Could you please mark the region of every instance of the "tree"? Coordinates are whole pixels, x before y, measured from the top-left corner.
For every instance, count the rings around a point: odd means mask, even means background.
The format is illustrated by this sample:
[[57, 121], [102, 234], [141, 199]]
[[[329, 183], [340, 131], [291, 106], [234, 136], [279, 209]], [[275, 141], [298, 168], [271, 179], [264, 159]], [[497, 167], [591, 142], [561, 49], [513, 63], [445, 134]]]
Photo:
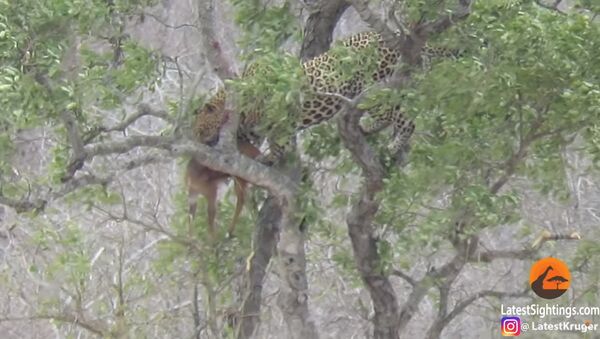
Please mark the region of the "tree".
[[[17, 212], [13, 222], [5, 222], [2, 278], [7, 308], [1, 312], [0, 325], [14, 332], [14, 322], [31, 321], [44, 332], [52, 325], [61, 336], [134, 337], [315, 337], [330, 330], [336, 312], [329, 312], [339, 299], [322, 302], [314, 295], [334, 278], [369, 292], [371, 306], [355, 294], [346, 296], [345, 318], [358, 319], [333, 328], [339, 338], [359, 329], [376, 338], [394, 338], [413, 332], [433, 338], [462, 332], [453, 320], [470, 316], [465, 312], [483, 298], [518, 303], [533, 297], [524, 274], [533, 258], [552, 253], [570, 265], [575, 294], [568, 296], [577, 305], [597, 305], [599, 265], [593, 186], [600, 147], [597, 122], [600, 115], [600, 38], [594, 3], [582, 1], [567, 11], [560, 2], [526, 1], [381, 1], [387, 20], [367, 1], [264, 4], [259, 1], [232, 1], [230, 7], [199, 0], [194, 23], [178, 24], [183, 14], [168, 17], [153, 1], [0, 2], [1, 77], [0, 203]], [[243, 157], [233, 148], [237, 116], [227, 123], [216, 147], [199, 144], [190, 133], [193, 114], [210, 87], [189, 60], [149, 47], [161, 39], [140, 34], [139, 28], [162, 27], [176, 33], [188, 28], [203, 52], [207, 69], [232, 86], [232, 96], [249, 89], [268, 95], [271, 122], [284, 119], [301, 96], [299, 63], [327, 50], [342, 15], [355, 15], [402, 52], [404, 64], [389, 82], [374, 85], [355, 98], [347, 98], [338, 119], [299, 134], [298, 156], [275, 170]], [[192, 156], [208, 168], [234, 175], [263, 188], [254, 194], [263, 203], [260, 212], [245, 216], [236, 240], [207, 242], [207, 226], [202, 217], [188, 223], [184, 199], [173, 159]], [[365, 138], [356, 125], [364, 109], [382, 109], [400, 104], [418, 125], [405, 168], [391, 165], [384, 148], [386, 135]], [[250, 87], [235, 77], [238, 62], [264, 62], [277, 69], [278, 78], [256, 78]], [[232, 44], [217, 33], [224, 27], [221, 13], [234, 13], [242, 35], [235, 45], [239, 60], [226, 50]], [[423, 61], [420, 52], [425, 43], [462, 50], [461, 58]], [[566, 222], [544, 210], [553, 227], [548, 232], [531, 210], [550, 203], [565, 210]], [[277, 288], [279, 313], [261, 308], [272, 288]], [[39, 158], [18, 155], [26, 149], [22, 140], [30, 140]], [[217, 218], [230, 221], [233, 205], [225, 202]], [[287, 324], [287, 332], [272, 329], [278, 313]], [[278, 281], [268, 266], [277, 248]], [[285, 54], [282, 46], [301, 45], [299, 53]], [[154, 181], [138, 181], [152, 172], [161, 173]], [[151, 99], [165, 95], [164, 110]], [[435, 319], [426, 324], [414, 320], [420, 317]], [[348, 288], [336, 282], [336, 294]], [[497, 309], [483, 312], [497, 317]], [[252, 242], [249, 233], [256, 218]], [[512, 245], [494, 238], [511, 239]]]

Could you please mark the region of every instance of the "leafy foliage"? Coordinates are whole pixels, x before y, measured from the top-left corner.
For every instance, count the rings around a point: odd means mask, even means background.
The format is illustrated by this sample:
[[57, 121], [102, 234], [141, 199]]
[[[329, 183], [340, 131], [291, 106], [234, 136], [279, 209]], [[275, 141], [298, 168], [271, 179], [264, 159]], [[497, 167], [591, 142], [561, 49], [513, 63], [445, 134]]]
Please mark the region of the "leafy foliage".
[[[263, 123], [258, 130], [265, 134], [270, 135], [276, 139], [284, 139], [293, 134], [293, 126], [290, 122], [299, 115], [302, 100], [306, 91], [306, 81], [298, 59], [290, 55], [281, 56], [273, 52], [262, 56], [252, 64], [247, 72], [249, 74], [238, 80], [234, 80], [230, 82], [238, 94], [237, 99], [238, 103], [237, 107], [243, 107], [246, 113], [250, 115], [259, 110], [264, 117]], [[268, 130], [272, 133], [264, 133]], [[277, 136], [272, 135], [277, 132]]]
[[298, 38], [297, 32], [301, 32], [297, 18], [293, 15], [287, 2], [280, 6], [266, 6], [258, 0], [231, 0], [236, 9], [236, 22], [240, 27], [244, 33], [239, 43], [246, 50], [242, 58], [246, 60], [251, 60], [260, 55], [272, 53], [279, 49], [281, 45], [291, 37]]
[[[588, 140], [588, 148], [594, 152], [594, 138], [600, 107], [598, 82], [600, 61], [592, 51], [598, 50], [598, 26], [581, 15], [564, 16], [530, 5], [499, 6], [486, 2], [480, 2], [465, 26], [466, 33], [488, 43], [478, 53], [455, 62], [436, 63], [431, 71], [420, 77], [414, 87], [402, 91], [403, 107], [415, 118], [419, 130], [427, 131], [415, 140], [409, 168], [405, 175], [392, 176], [387, 185], [380, 222], [398, 224], [398, 211], [413, 218], [420, 226], [412, 232], [401, 234], [407, 240], [397, 247], [405, 250], [429, 243], [438, 243], [455, 229], [452, 222], [457, 214], [467, 211], [473, 214], [472, 231], [485, 227], [511, 223], [519, 219], [518, 205], [522, 191], [496, 191], [494, 184], [503, 185], [504, 177], [520, 176], [531, 181], [544, 193], [567, 197], [564, 166], [564, 149], [578, 134]], [[405, 230], [407, 222], [400, 222], [397, 230]], [[411, 241], [416, 237], [425, 243]]]
[[[459, 45], [466, 55], [458, 60], [438, 60], [428, 69], [413, 70], [413, 82], [407, 87], [371, 91], [360, 107], [373, 113], [399, 105], [417, 124], [407, 168], [388, 172], [375, 221], [379, 260], [377, 270], [412, 269], [417, 259], [452, 249], [451, 239], [457, 235], [462, 239], [487, 230], [520, 222], [527, 189], [535, 188], [544, 196], [566, 202], [570, 197], [565, 156], [568, 147], [586, 152], [592, 160], [591, 169], [597, 171], [600, 156], [600, 26], [593, 19], [600, 10], [595, 1], [578, 0], [577, 12], [562, 14], [536, 5], [534, 1], [494, 0], [477, 2], [469, 19], [444, 35], [431, 38], [442, 45]], [[32, 179], [33, 183], [51, 184], [59, 181], [69, 161], [68, 134], [60, 120], [61, 112], [72, 112], [82, 136], [101, 141], [94, 133], [105, 120], [104, 111], [121, 109], [142, 97], [142, 89], [152, 89], [159, 80], [158, 56], [123, 33], [126, 21], [156, 1], [142, 0], [14, 1], [0, 0], [0, 187], [3, 196], [20, 197], [30, 194], [30, 182], [12, 180], [13, 136], [23, 129], [50, 128], [53, 148], [43, 177]], [[246, 77], [230, 82], [238, 94], [239, 107], [249, 112], [261, 108], [265, 117], [263, 127], [277, 142], [293, 134], [291, 121], [296, 118], [303, 101], [311, 95], [298, 57], [281, 52], [281, 46], [299, 37], [299, 20], [291, 12], [288, 4], [264, 6], [263, 2], [234, 0], [237, 22], [244, 33], [241, 42], [243, 59], [252, 65]], [[172, 278], [170, 288], [180, 293], [183, 282], [204, 286], [204, 295], [193, 301], [209, 299], [220, 306], [232, 303], [235, 291], [225, 283], [235, 278], [252, 254], [251, 232], [256, 208], [245, 208], [234, 239], [225, 240], [225, 223], [232, 219], [233, 205], [229, 191], [219, 204], [216, 241], [210, 241], [204, 215], [204, 199], [199, 199], [198, 218], [188, 220], [186, 198], [181, 192], [173, 197], [176, 209], [166, 228], [152, 225], [164, 237], [157, 241], [158, 253], [148, 259], [156, 276]], [[323, 244], [346, 280], [360, 286], [343, 220], [353, 199], [360, 170], [342, 145], [333, 122], [313, 127], [302, 134], [302, 150], [315, 174], [337, 178], [333, 197], [315, 182], [306, 182], [301, 188], [300, 207], [314, 243]], [[105, 259], [104, 267], [113, 267], [87, 233], [94, 227], [69, 220], [53, 222], [38, 217], [35, 232], [29, 234], [32, 247], [44, 254], [44, 260], [31, 259], [27, 275], [54, 284], [74, 295], [53, 294], [39, 303], [46, 310], [59, 312], [64, 305], [80, 302], [95, 277], [112, 293], [115, 282], [94, 264]], [[336, 45], [332, 48], [338, 85], [352, 79], [358, 67], [369, 74], [378, 62], [374, 47], [358, 51]], [[593, 284], [600, 279], [598, 234], [591, 234], [579, 243], [570, 263]], [[81, 207], [84, 214], [93, 206], [130, 203], [120, 195], [103, 186], [84, 188], [66, 196], [66, 201]], [[121, 312], [145, 325], [150, 318], [145, 307], [115, 311], [113, 296], [97, 298], [91, 310], [110, 322]], [[446, 10], [446, 1], [408, 1], [403, 18], [414, 22], [432, 18]], [[140, 294], [131, 298], [142, 298], [163, 287], [140, 272], [129, 272], [122, 285]], [[369, 135], [369, 141], [382, 157], [386, 156], [387, 135]], [[119, 256], [125, 240], [110, 238], [114, 258]], [[582, 296], [588, 303], [597, 303], [597, 289], [591, 289]], [[535, 233], [526, 221], [518, 237]], [[1, 279], [15, 285], [10, 274], [1, 274]], [[263, 198], [264, 191], [253, 192]], [[178, 110], [171, 102], [170, 111]]]
[[[157, 78], [157, 59], [152, 53], [123, 34], [126, 18], [154, 1], [143, 0], [110, 2], [95, 0], [69, 1], [27, 1], [0, 1], [0, 96], [0, 129], [9, 136], [22, 129], [45, 125], [56, 126], [60, 112], [67, 111], [73, 112], [82, 133], [94, 130], [103, 118], [95, 113], [99, 109], [113, 109], [122, 105], [125, 99], [141, 87], [150, 86]], [[4, 137], [0, 142], [0, 168], [7, 169], [10, 162], [8, 156], [12, 140]], [[56, 145], [55, 167], [64, 169], [67, 150], [61, 145]], [[61, 137], [67, 136], [59, 131]]]

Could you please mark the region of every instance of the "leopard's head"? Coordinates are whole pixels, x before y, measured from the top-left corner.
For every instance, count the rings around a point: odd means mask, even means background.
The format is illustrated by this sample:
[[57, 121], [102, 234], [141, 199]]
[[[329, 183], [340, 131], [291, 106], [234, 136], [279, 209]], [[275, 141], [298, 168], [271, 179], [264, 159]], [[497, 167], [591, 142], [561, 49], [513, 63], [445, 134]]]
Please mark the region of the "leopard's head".
[[198, 141], [211, 146], [216, 144], [218, 141], [220, 129], [227, 120], [228, 116], [227, 112], [222, 105], [219, 105], [212, 102], [207, 103], [197, 110], [194, 127], [194, 134]]

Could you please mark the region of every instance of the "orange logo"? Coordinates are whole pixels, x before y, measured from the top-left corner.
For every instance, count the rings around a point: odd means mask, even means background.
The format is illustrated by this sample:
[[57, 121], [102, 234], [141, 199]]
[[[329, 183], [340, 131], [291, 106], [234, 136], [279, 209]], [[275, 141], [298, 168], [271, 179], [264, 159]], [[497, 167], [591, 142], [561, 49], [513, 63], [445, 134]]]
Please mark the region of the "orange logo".
[[533, 291], [539, 296], [545, 299], [554, 299], [560, 296], [566, 292], [570, 285], [571, 278], [569, 270], [566, 264], [562, 261], [558, 259], [550, 257], [546, 257], [535, 262], [531, 268], [530, 275], [530, 285]]

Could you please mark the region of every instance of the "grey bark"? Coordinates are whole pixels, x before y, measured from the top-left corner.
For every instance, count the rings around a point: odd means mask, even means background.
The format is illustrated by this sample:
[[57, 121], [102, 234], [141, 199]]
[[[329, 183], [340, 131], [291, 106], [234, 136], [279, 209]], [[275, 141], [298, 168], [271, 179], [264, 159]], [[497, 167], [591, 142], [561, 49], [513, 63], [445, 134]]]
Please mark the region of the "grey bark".
[[205, 48], [207, 58], [213, 70], [222, 80], [235, 78], [235, 73], [233, 67], [233, 62], [226, 57], [218, 40], [215, 33], [214, 10], [215, 7], [214, 0], [203, 0], [198, 3], [199, 15], [199, 19], [201, 30], [200, 38], [202, 44]]
[[256, 223], [254, 235], [254, 242], [256, 245], [247, 274], [244, 289], [244, 298], [242, 304], [237, 337], [241, 339], [251, 338], [256, 330], [260, 322], [260, 317], [263, 283], [267, 267], [275, 250], [277, 241], [278, 227], [281, 216], [281, 211], [278, 207], [276, 201], [273, 196], [269, 196], [261, 209]]
[[[314, 322], [311, 318], [308, 306], [308, 284], [306, 274], [306, 261], [304, 245], [306, 228], [302, 224], [302, 222], [294, 222], [296, 218], [289, 218], [293, 223], [289, 223], [282, 222], [281, 238], [279, 242], [278, 251], [279, 258], [278, 262], [280, 277], [284, 282], [280, 287], [281, 289], [278, 296], [277, 303], [284, 316], [288, 329], [290, 338], [297, 339], [317, 339], [319, 336]], [[293, 182], [299, 182], [301, 172], [297, 169], [293, 169], [292, 174]]]
[[[429, 275], [414, 286], [408, 301], [400, 312], [395, 293], [386, 273], [381, 268], [381, 259], [377, 250], [377, 240], [374, 234], [373, 219], [379, 207], [376, 195], [383, 187], [384, 169], [367, 143], [358, 126], [361, 112], [356, 109], [356, 105], [361, 99], [362, 95], [346, 103], [347, 111], [340, 117], [338, 124], [343, 143], [350, 151], [354, 159], [362, 168], [363, 183], [357, 201], [347, 219], [348, 231], [352, 244], [357, 268], [372, 300], [374, 312], [373, 324], [374, 328], [373, 334], [375, 339], [399, 338], [399, 332], [404, 329], [418, 308], [419, 304], [432, 286], [433, 280]], [[450, 27], [454, 20], [465, 18], [469, 13], [471, 1], [461, 0], [456, 13], [452, 13], [429, 22], [425, 22], [415, 26], [412, 31], [396, 36], [386, 24], [369, 9], [367, 1], [354, 0], [352, 4], [363, 20], [379, 33], [390, 47], [401, 51], [404, 63], [410, 65], [420, 65], [420, 52], [429, 35], [438, 33]], [[389, 83], [406, 84], [411, 78], [411, 67], [395, 73]], [[453, 261], [446, 268], [457, 276], [465, 262], [464, 258], [457, 269], [449, 270], [458, 265]], [[444, 276], [450, 276], [449, 272]]]
[[[306, 266], [304, 246], [306, 228], [297, 223], [286, 222], [282, 220], [284, 213], [276, 198], [270, 195], [265, 202], [260, 212], [255, 229], [254, 239], [256, 244], [247, 277], [237, 338], [251, 338], [254, 334], [260, 321], [260, 314], [263, 282], [267, 267], [276, 247], [278, 234], [281, 230], [281, 239], [279, 243], [279, 270], [283, 283], [280, 287], [277, 303], [284, 316], [291, 338], [318, 338], [316, 327], [310, 316], [308, 305], [308, 285], [306, 277]], [[301, 172], [296, 168], [287, 169], [287, 175], [292, 182], [296, 183], [300, 182]], [[280, 230], [280, 225], [288, 229]], [[294, 217], [287, 220], [294, 221]]]
[[398, 338], [398, 328], [399, 312], [397, 298], [389, 279], [381, 267], [381, 259], [377, 250], [377, 242], [372, 224], [376, 213], [379, 207], [379, 203], [374, 196], [383, 188], [384, 168], [375, 156], [375, 152], [371, 149], [358, 126], [360, 112], [355, 108], [348, 105], [347, 110], [340, 118], [338, 122], [340, 133], [345, 147], [349, 149], [354, 159], [362, 168], [363, 183], [357, 201], [346, 219], [349, 234], [352, 244], [355, 261], [360, 275], [371, 297], [374, 310], [373, 324], [374, 328], [374, 339], [393, 339]]
[[350, 5], [345, 0], [330, 0], [328, 1], [322, 1], [317, 4], [311, 9], [311, 13], [307, 19], [304, 30], [304, 39], [302, 45], [300, 56], [301, 60], [309, 60], [321, 54], [329, 48], [333, 38], [333, 32], [336, 25], [341, 16]]
[[[255, 228], [254, 238], [256, 246], [247, 277], [248, 281], [245, 285], [245, 296], [242, 306], [238, 335], [240, 339], [251, 338], [260, 322], [260, 316], [262, 292], [262, 285], [267, 267], [274, 251], [279, 230], [277, 226], [281, 219], [281, 210], [273, 197], [269, 196], [261, 209]], [[305, 36], [300, 53], [300, 57], [303, 61], [314, 57], [326, 51], [330, 46], [334, 29], [341, 15], [349, 5], [344, 1], [324, 1], [317, 5], [318, 9], [310, 14], [304, 29]], [[291, 331], [296, 333], [300, 338], [310, 338], [318, 336], [313, 322], [309, 320], [307, 301], [305, 293], [295, 293], [292, 288], [280, 295], [278, 302], [282, 310], [290, 320]], [[304, 241], [302, 232], [298, 229], [301, 240], [301, 252], [294, 255], [280, 251], [280, 258], [284, 272], [291, 272], [291, 274], [285, 274], [285, 278], [299, 291], [306, 290], [307, 286], [305, 270]], [[299, 331], [294, 331], [294, 327], [303, 328]], [[299, 182], [300, 172], [296, 176]]]

